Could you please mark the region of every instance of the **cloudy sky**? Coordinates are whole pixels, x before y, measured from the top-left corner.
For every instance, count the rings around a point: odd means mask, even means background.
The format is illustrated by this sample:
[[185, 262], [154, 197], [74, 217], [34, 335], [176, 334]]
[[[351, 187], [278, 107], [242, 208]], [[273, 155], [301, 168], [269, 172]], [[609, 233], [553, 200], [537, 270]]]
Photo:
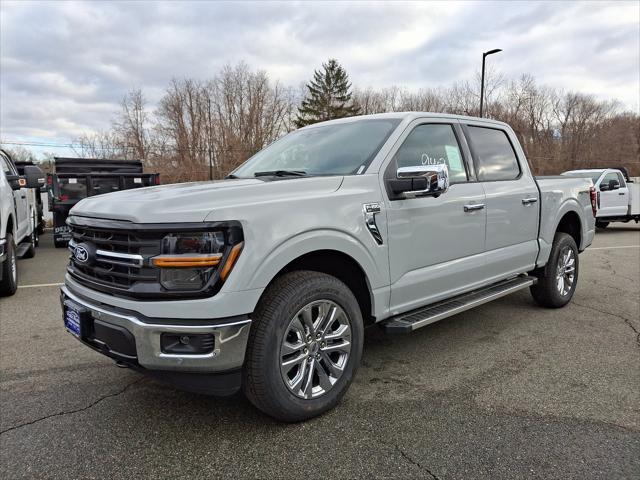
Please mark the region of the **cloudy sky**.
[[[472, 77], [479, 68], [482, 51], [500, 47], [505, 51], [489, 58], [493, 66], [508, 78], [530, 72], [543, 84], [620, 100], [625, 107], [638, 112], [640, 100], [640, 2], [635, 0], [618, 2], [485, 2], [359, 3], [299, 2], [292, 3], [156, 2], [17, 2], [0, 0], [0, 137], [4, 142], [17, 141], [68, 143], [83, 133], [107, 128], [122, 96], [133, 87], [142, 87], [151, 105], [158, 100], [172, 77], [208, 78], [228, 63], [247, 62], [251, 67], [265, 69], [272, 79], [295, 86], [308, 79], [314, 69], [329, 57], [335, 57], [345, 66], [354, 85], [378, 87], [400, 85], [412, 89], [441, 86]], [[54, 148], [37, 149], [64, 153]]]

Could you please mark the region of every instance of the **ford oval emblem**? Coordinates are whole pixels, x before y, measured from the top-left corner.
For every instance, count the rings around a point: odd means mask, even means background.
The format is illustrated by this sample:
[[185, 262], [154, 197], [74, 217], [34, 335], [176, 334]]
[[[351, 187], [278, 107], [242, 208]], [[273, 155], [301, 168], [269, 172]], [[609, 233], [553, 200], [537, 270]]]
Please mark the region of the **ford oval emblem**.
[[83, 246], [79, 245], [75, 247], [74, 252], [74, 257], [77, 262], [82, 263], [87, 263], [89, 259], [89, 253], [87, 249]]

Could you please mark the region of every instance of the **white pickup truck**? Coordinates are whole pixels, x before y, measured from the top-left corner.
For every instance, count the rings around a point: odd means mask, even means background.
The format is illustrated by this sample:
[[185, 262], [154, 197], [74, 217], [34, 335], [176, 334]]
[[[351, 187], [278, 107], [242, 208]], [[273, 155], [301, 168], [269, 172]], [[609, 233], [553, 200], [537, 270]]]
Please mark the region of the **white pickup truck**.
[[224, 180], [143, 188], [86, 198], [73, 207], [68, 218], [71, 256], [61, 294], [64, 326], [81, 343], [125, 365], [188, 390], [227, 395], [241, 388], [257, 407], [280, 420], [297, 421], [318, 415], [336, 405], [350, 386], [362, 357], [365, 325], [378, 324], [390, 333], [405, 333], [522, 289], [529, 289], [538, 305], [555, 308], [565, 306], [575, 293], [579, 272], [579, 253], [590, 245], [594, 236], [595, 194], [591, 179], [562, 177], [534, 178], [513, 130], [503, 122], [441, 114], [410, 112], [347, 118], [312, 125], [288, 134], [247, 161]]
[[640, 220], [640, 185], [632, 181], [625, 169], [603, 168], [599, 169], [588, 169], [567, 171], [561, 174], [567, 176], [591, 178], [597, 191], [597, 204], [596, 227], [604, 229], [612, 222], [626, 222], [635, 221], [637, 224]]
[[19, 175], [16, 166], [7, 152], [0, 150], [0, 296], [12, 295], [16, 292], [18, 280], [17, 257], [32, 258], [35, 254], [35, 249], [38, 243], [38, 217], [36, 197], [39, 193], [39, 189], [45, 184], [45, 175], [39, 167], [31, 165], [24, 167], [24, 176]]

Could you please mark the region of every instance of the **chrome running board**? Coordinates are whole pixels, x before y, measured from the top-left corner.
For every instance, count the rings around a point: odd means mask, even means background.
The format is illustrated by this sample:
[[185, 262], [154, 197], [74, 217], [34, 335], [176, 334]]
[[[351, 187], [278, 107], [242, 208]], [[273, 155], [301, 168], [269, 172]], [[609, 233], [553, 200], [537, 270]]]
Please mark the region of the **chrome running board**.
[[464, 294], [430, 305], [400, 314], [382, 323], [382, 328], [388, 333], [408, 333], [437, 321], [462, 312], [533, 285], [537, 282], [537, 278], [530, 276], [520, 276], [515, 278], [499, 282], [490, 286]]

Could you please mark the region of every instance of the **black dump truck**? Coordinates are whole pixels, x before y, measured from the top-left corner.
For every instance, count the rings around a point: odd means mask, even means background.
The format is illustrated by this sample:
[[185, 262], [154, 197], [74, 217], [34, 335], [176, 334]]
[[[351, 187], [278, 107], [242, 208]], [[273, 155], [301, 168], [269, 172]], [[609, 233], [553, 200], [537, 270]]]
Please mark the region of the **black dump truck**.
[[95, 159], [54, 157], [54, 173], [49, 174], [47, 180], [49, 191], [49, 208], [53, 215], [54, 243], [57, 248], [66, 247], [70, 237], [69, 227], [65, 223], [70, 210], [74, 205], [84, 198], [122, 190], [151, 186], [159, 184], [159, 173], [143, 173], [142, 161], [133, 160]]

